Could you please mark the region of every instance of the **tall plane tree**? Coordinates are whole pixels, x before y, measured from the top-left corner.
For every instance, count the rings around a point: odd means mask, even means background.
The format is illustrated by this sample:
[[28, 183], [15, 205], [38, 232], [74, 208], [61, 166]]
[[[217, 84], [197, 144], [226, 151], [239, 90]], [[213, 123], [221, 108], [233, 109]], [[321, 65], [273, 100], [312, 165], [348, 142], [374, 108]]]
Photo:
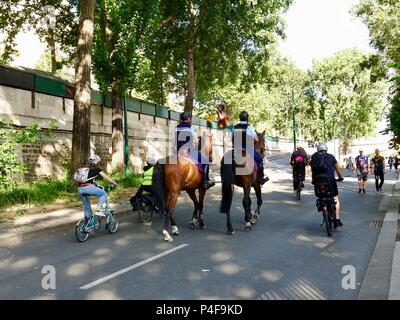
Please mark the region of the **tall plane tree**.
[[123, 116], [123, 97], [134, 87], [137, 80], [137, 72], [139, 67], [144, 60], [144, 40], [151, 25], [152, 18], [158, 7], [157, 1], [151, 0], [99, 0], [98, 10], [96, 13], [96, 24], [94, 48], [94, 72], [96, 79], [104, 93], [111, 92], [112, 100], [112, 171], [122, 171], [124, 163]]
[[91, 95], [91, 63], [94, 23], [94, 16], [96, 0], [81, 0], [80, 5], [79, 32], [75, 70], [75, 88], [74, 107], [73, 124], [72, 147], [72, 166], [74, 171], [79, 167], [85, 164], [90, 154], [90, 117]]

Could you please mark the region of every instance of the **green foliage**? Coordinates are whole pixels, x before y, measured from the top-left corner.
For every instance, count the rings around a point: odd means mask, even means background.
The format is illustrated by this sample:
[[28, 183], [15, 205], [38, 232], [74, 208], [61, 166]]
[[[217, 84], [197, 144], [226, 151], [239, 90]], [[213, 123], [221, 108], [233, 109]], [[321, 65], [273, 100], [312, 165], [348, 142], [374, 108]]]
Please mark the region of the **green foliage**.
[[374, 132], [376, 121], [380, 119], [387, 105], [384, 99], [387, 94], [388, 88], [387, 82], [383, 80], [379, 80], [371, 81], [372, 65], [368, 65], [371, 59], [371, 55], [365, 55], [355, 49], [349, 49], [340, 52], [329, 58], [314, 63], [313, 68], [309, 75], [309, 85], [313, 88], [315, 92], [323, 95], [324, 100], [318, 100], [317, 94], [310, 97], [308, 113], [314, 121], [309, 121], [310, 126], [317, 124], [316, 128], [310, 128], [318, 140], [322, 140], [323, 134], [323, 120], [325, 116], [328, 140], [333, 138], [333, 127], [335, 127], [336, 137], [342, 139], [346, 142], [354, 138], [377, 134]]
[[[8, 189], [14, 187], [16, 178], [20, 175], [27, 172], [26, 166], [19, 161], [15, 152], [15, 146], [26, 143], [34, 143], [42, 136], [41, 129], [38, 123], [36, 122], [24, 128], [18, 128], [14, 126], [10, 120], [6, 120], [0, 119], [0, 189]], [[55, 124], [53, 121], [49, 126], [50, 128], [43, 134], [50, 135], [50, 130], [55, 128]]]
[[46, 204], [54, 202], [55, 200], [67, 197], [70, 198], [72, 193], [76, 194], [76, 185], [66, 178], [62, 180], [53, 180], [47, 179], [43, 181], [30, 183], [19, 183], [18, 185], [14, 185], [6, 189], [0, 189], [0, 208], [3, 208], [19, 204], [26, 204], [35, 205]]
[[127, 0], [123, 1], [109, 0], [99, 0], [97, 5], [95, 17], [96, 17], [93, 50], [93, 60], [95, 77], [103, 92], [112, 92], [118, 95], [123, 95], [127, 94], [129, 90], [134, 88], [138, 78], [137, 73], [139, 66], [145, 65], [144, 58], [143, 41], [147, 35], [152, 17], [157, 7], [157, 2], [152, 0]]
[[276, 42], [277, 36], [283, 36], [283, 22], [281, 18], [282, 13], [286, 10], [292, 1], [288, 0], [269, 1], [265, 0], [252, 1], [248, 0], [240, 0], [230, 1], [226, 0], [214, 1], [196, 0], [192, 1], [180, 0], [173, 1], [161, 0], [159, 16], [154, 25], [153, 31], [146, 48], [146, 56], [151, 64], [142, 72], [153, 77], [149, 80], [143, 82], [142, 90], [154, 93], [150, 96], [158, 102], [165, 101], [166, 92], [170, 91], [184, 95], [188, 87], [187, 80], [187, 62], [189, 49], [193, 49], [196, 88], [196, 100], [207, 95], [219, 87], [225, 87], [231, 84], [240, 86], [244, 90], [250, 90], [251, 86], [259, 80], [264, 78], [268, 71], [266, 63], [270, 57], [271, 50]]
[[391, 108], [389, 114], [389, 119], [388, 126], [385, 132], [394, 134], [391, 140], [391, 147], [396, 149], [400, 148], [400, 82], [399, 74], [400, 70], [399, 64], [400, 58], [400, 2], [396, 0], [360, 0], [360, 4], [354, 8], [354, 13], [363, 19], [364, 23], [368, 26], [370, 34], [371, 43], [378, 51], [383, 65], [387, 65], [388, 68], [392, 68], [393, 73], [388, 73], [392, 86], [390, 92]]
[[[69, 63], [74, 59], [75, 47], [77, 42], [78, 18], [78, 0], [49, 0], [44, 3], [42, 0], [26, 0], [22, 2], [17, 0], [0, 1], [0, 29], [5, 34], [4, 49], [0, 58], [0, 62], [5, 64], [10, 63], [17, 52], [15, 39], [18, 33], [30, 30], [34, 30], [41, 40], [51, 45], [53, 43], [58, 46], [65, 55], [57, 64], [56, 69], [60, 69], [64, 63]], [[49, 28], [49, 21], [54, 22], [54, 28]]]

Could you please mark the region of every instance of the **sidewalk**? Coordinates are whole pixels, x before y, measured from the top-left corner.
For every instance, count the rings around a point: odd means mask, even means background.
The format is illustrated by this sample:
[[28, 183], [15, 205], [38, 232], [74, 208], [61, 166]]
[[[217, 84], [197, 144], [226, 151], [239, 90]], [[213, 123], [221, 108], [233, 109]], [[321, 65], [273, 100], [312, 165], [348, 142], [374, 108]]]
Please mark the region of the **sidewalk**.
[[394, 185], [391, 194], [385, 196], [381, 202], [378, 211], [386, 211], [382, 227], [372, 256], [359, 293], [358, 300], [389, 300], [400, 299], [400, 248], [399, 215], [400, 193], [400, 181], [396, 181]]

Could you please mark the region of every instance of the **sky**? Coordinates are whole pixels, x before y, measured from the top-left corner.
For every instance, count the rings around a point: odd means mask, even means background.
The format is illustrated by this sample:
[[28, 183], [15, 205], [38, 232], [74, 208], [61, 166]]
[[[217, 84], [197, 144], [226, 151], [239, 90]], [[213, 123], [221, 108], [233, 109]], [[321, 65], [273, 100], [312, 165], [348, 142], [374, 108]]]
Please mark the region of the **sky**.
[[336, 52], [344, 49], [356, 47], [364, 52], [373, 51], [369, 46], [369, 34], [367, 28], [360, 19], [355, 17], [349, 12], [354, 5], [358, 4], [359, 0], [295, 0], [285, 16], [286, 26], [286, 39], [278, 46], [279, 50], [283, 55], [288, 57], [299, 67], [304, 70], [311, 68], [312, 61], [331, 56]]

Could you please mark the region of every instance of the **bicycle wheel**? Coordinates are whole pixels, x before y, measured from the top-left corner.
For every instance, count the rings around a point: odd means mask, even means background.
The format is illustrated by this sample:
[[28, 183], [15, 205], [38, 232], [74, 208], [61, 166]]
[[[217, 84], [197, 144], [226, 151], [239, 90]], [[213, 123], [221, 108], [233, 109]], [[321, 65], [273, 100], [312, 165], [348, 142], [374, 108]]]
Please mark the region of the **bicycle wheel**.
[[297, 189], [296, 195], [296, 199], [299, 200], [300, 200], [301, 196], [301, 189], [300, 185]]
[[79, 220], [77, 224], [76, 223], [75, 232], [76, 238], [79, 242], [83, 242], [87, 240], [89, 236], [89, 232], [86, 231], [86, 222], [84, 219], [80, 219], [82, 220]]
[[115, 215], [117, 214], [110, 214], [112, 215], [108, 216], [107, 221], [106, 228], [109, 232], [109, 233], [113, 234], [117, 232], [119, 226], [118, 217]]
[[329, 216], [328, 210], [324, 208], [323, 211], [323, 217], [326, 230], [328, 236], [330, 237], [332, 233], [331, 234], [332, 226], [332, 221]]
[[144, 200], [140, 200], [138, 204], [138, 213], [139, 219], [141, 223], [148, 223], [152, 221], [152, 218], [154, 210], [152, 209], [150, 205], [146, 204], [146, 201]]

